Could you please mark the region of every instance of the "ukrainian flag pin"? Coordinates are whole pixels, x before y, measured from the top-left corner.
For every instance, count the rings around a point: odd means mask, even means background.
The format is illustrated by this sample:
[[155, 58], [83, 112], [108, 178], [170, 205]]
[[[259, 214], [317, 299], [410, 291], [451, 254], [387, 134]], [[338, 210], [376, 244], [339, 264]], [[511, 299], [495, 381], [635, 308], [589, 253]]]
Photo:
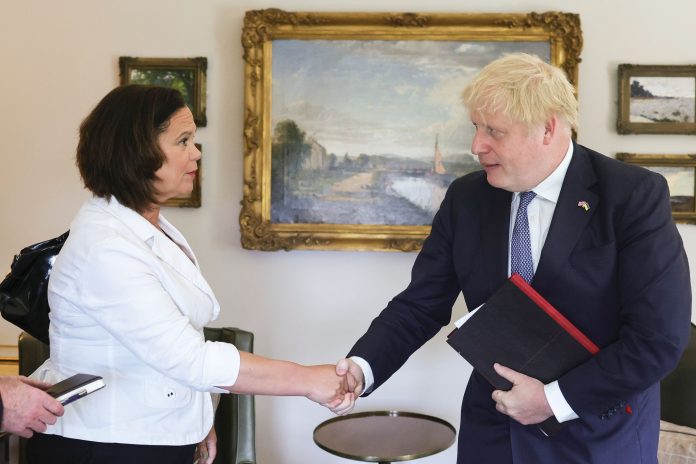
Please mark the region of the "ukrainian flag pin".
[[585, 212], [589, 211], [590, 207], [588, 203], [588, 202], [583, 200], [578, 202], [577, 206], [582, 208]]

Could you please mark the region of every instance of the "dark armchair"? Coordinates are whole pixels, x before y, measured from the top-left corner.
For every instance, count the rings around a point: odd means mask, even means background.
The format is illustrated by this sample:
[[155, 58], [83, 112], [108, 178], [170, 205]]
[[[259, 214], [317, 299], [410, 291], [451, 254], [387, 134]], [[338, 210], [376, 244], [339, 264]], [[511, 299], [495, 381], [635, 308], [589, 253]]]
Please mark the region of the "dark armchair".
[[661, 381], [661, 413], [660, 434], [658, 452], [658, 463], [663, 464], [673, 463], [686, 464], [696, 464], [696, 326], [692, 323], [689, 343], [677, 367], [666, 377]]
[[[215, 427], [218, 441], [217, 456], [213, 464], [256, 464], [255, 445], [255, 405], [253, 395], [223, 394], [220, 399], [215, 418]], [[236, 328], [204, 328], [206, 340], [233, 343], [240, 351], [253, 352], [253, 333]]]
[[[254, 397], [250, 395], [225, 394], [221, 396], [216, 412], [215, 421], [218, 443], [215, 464], [256, 464], [255, 447], [255, 410]], [[45, 361], [50, 356], [50, 346], [23, 332], [19, 337], [18, 347], [19, 359], [19, 375], [29, 375]], [[204, 330], [206, 340], [233, 343], [240, 351], [253, 352], [253, 333], [236, 328], [205, 328]], [[24, 451], [25, 442], [23, 438], [20, 442], [20, 463], [24, 463]]]
[[677, 367], [661, 381], [661, 418], [666, 421], [696, 429], [696, 327], [692, 322], [690, 341]]

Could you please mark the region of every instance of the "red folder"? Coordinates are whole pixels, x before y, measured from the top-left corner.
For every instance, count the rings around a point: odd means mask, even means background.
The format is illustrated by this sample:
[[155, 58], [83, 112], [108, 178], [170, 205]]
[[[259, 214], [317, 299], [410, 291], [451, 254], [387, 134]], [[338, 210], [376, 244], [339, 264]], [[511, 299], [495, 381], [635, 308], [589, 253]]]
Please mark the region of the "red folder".
[[[545, 384], [556, 380], [568, 371], [585, 361], [598, 352], [599, 348], [523, 279], [515, 273], [506, 283], [497, 290], [481, 308], [448, 336], [447, 342], [497, 389], [509, 390], [513, 385], [494, 371], [493, 364], [498, 363], [537, 379]], [[560, 426], [553, 416], [540, 425], [546, 435], [552, 435], [560, 431]]]

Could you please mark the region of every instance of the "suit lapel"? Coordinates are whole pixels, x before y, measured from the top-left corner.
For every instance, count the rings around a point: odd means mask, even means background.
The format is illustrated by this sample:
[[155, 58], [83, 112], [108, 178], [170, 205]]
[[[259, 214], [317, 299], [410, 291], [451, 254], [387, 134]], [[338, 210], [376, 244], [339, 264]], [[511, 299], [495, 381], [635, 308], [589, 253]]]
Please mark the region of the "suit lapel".
[[482, 220], [481, 227], [482, 244], [484, 260], [489, 286], [489, 293], [498, 288], [507, 277], [510, 212], [512, 193], [501, 189], [493, 188], [487, 185], [490, 190], [489, 194], [484, 194], [480, 203]]
[[[537, 289], [550, 288], [555, 278], [566, 262], [581, 235], [586, 228], [598, 207], [600, 199], [590, 188], [596, 181], [595, 173], [583, 148], [574, 143], [574, 153], [566, 174], [554, 213], [548, 235], [541, 253], [539, 264], [532, 282]], [[578, 204], [583, 201], [588, 203], [589, 211]]]

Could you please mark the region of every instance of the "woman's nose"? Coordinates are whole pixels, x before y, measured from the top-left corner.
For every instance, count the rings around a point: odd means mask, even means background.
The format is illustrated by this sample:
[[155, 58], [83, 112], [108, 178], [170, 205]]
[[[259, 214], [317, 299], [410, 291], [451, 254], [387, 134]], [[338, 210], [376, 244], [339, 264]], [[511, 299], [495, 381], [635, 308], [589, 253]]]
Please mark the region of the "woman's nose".
[[202, 154], [199, 148], [199, 144], [193, 144], [193, 148], [191, 149], [191, 153], [190, 155], [192, 160], [199, 160], [202, 156]]

